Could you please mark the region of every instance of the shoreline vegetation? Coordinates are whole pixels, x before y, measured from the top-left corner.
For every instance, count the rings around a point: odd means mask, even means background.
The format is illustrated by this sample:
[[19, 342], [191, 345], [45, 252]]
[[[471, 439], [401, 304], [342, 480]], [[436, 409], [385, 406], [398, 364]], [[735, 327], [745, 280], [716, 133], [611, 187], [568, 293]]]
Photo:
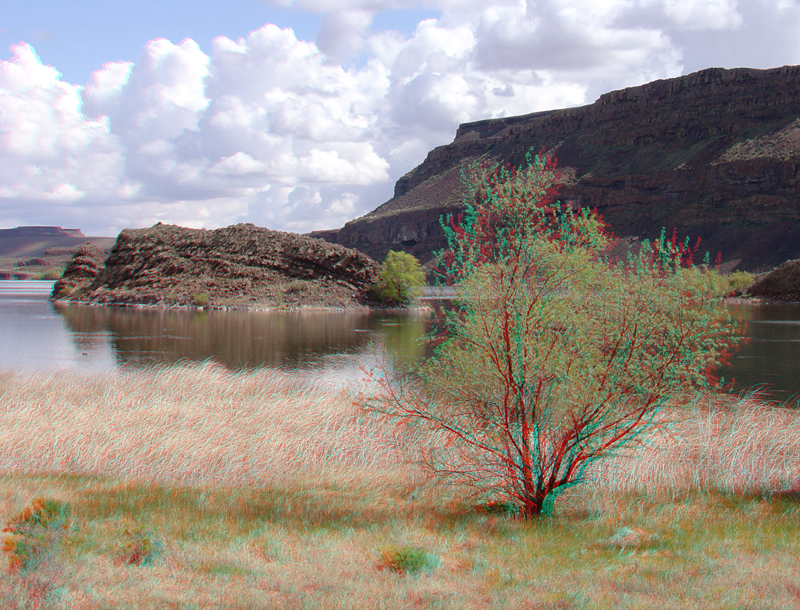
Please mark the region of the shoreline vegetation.
[[387, 427], [362, 410], [363, 401], [381, 390], [375, 385], [332, 387], [273, 370], [233, 373], [213, 364], [95, 373], [2, 371], [0, 381], [0, 519], [6, 525], [40, 498], [70, 506], [64, 526], [30, 542], [37, 549], [35, 566], [9, 573], [12, 552], [1, 553], [0, 608], [544, 608], [787, 608], [800, 606], [798, 467], [800, 463], [800, 412], [750, 396], [683, 395], [658, 412], [660, 424], [624, 453], [598, 463], [588, 474], [589, 483], [572, 488], [557, 500], [553, 517], [528, 522], [504, 513], [503, 504], [471, 504], [461, 489], [442, 486], [416, 466], [413, 458], [428, 440], [410, 428]]
[[282, 307], [266, 304], [232, 305], [187, 305], [156, 303], [111, 303], [77, 302], [56, 299], [52, 301], [56, 306], [101, 307], [117, 307], [131, 309], [159, 309], [181, 311], [227, 311], [299, 313], [304, 312], [360, 312], [407, 311], [428, 310], [429, 306], [417, 304], [390, 305], [367, 305], [327, 306], [305, 305], [290, 307]]

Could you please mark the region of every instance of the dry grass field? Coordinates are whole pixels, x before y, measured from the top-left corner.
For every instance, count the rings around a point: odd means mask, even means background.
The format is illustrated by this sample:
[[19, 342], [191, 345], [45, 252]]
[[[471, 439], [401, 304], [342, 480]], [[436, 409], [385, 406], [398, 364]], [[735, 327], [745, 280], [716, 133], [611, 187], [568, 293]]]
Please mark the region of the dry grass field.
[[276, 372], [233, 373], [209, 365], [86, 375], [74, 372], [0, 373], [0, 524], [9, 523], [37, 498], [61, 501], [70, 508], [59, 527], [50, 527], [26, 542], [34, 554], [24, 569], [13, 569], [14, 546], [0, 557], [0, 609], [30, 608], [105, 609], [437, 608], [604, 609], [628, 608], [771, 609], [800, 608], [800, 501], [792, 493], [800, 472], [800, 419], [796, 412], [750, 399], [710, 398], [664, 411], [664, 426], [630, 451], [597, 467], [590, 481], [559, 499], [554, 516], [529, 523], [478, 509], [461, 499], [461, 490], [436, 486], [413, 463], [418, 438], [379, 426], [359, 413], [356, 391], [316, 385]]

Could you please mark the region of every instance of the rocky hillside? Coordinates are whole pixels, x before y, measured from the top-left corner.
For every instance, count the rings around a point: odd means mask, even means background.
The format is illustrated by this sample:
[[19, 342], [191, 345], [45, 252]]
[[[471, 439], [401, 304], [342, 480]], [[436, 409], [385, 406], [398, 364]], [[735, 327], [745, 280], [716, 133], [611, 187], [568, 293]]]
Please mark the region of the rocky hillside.
[[393, 198], [366, 216], [352, 221], [339, 230], [313, 234], [359, 250], [381, 261], [388, 249], [404, 249], [424, 261], [445, 244], [438, 223], [440, 215], [461, 209], [460, 170], [467, 161], [486, 159], [519, 166], [530, 149], [552, 153], [570, 180], [562, 187], [561, 200], [597, 209], [618, 236], [656, 237], [664, 227], [670, 235], [675, 228], [680, 236], [702, 237], [702, 250], [721, 255], [729, 268], [757, 270], [775, 267], [788, 259], [800, 257], [800, 66], [768, 70], [742, 69], [713, 69], [605, 94], [592, 105], [460, 125], [453, 143], [432, 150], [425, 161], [397, 182]]
[[126, 229], [121, 233], [104, 265], [98, 263], [99, 252], [88, 247], [78, 251], [63, 278], [54, 288], [53, 299], [61, 301], [110, 304], [152, 304], [176, 306], [283, 307], [347, 307], [367, 302], [367, 288], [375, 283], [380, 269], [377, 263], [360, 252], [312, 238], [260, 228], [250, 224], [241, 224], [215, 230], [192, 229], [159, 224], [147, 229]]
[[800, 302], [800, 260], [789, 260], [775, 269], [756, 278], [753, 284], [744, 290], [750, 296], [773, 302]]

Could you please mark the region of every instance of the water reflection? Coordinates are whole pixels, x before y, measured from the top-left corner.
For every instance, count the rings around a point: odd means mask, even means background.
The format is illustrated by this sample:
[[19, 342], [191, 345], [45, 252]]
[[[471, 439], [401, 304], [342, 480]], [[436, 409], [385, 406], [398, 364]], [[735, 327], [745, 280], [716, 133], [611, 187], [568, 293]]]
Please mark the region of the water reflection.
[[730, 365], [721, 368], [720, 373], [727, 380], [732, 380], [736, 392], [760, 387], [775, 399], [785, 401], [800, 396], [800, 306], [775, 304], [739, 304], [729, 306], [734, 316], [741, 320], [746, 341], [733, 353]]
[[0, 281], [0, 367], [7, 369], [14, 368], [26, 369], [55, 368], [106, 369], [117, 366], [106, 337], [90, 334], [71, 334], [65, 331], [64, 324], [47, 299], [54, 282], [28, 281]]
[[[70, 306], [61, 306], [56, 309], [66, 324], [78, 353], [94, 354], [102, 358], [104, 344], [119, 364], [135, 366], [213, 359], [234, 370], [262, 366], [304, 371], [315, 376], [331, 379], [359, 377], [363, 368], [371, 368], [384, 358], [389, 367], [416, 362], [431, 353], [423, 341], [435, 317], [419, 313], [321, 312], [239, 312], [148, 310]], [[732, 356], [730, 366], [722, 367], [718, 373], [733, 383], [736, 392], [757, 387], [765, 388], [778, 401], [800, 395], [800, 309], [797, 305], [731, 305], [733, 315], [742, 321], [747, 340]], [[430, 303], [439, 308], [444, 302]]]
[[241, 312], [150, 310], [109, 307], [94, 307], [56, 304], [55, 309], [62, 317], [70, 333], [77, 341], [86, 336], [103, 337], [108, 340], [119, 365], [136, 366], [213, 359], [234, 370], [261, 367], [308, 370], [325, 365], [342, 367], [348, 364], [362, 366], [366, 360], [375, 359], [376, 352], [386, 352], [389, 359], [401, 361], [423, 357], [425, 348], [420, 339], [424, 336], [426, 315], [422, 312], [405, 312], [400, 314], [361, 312]]
[[[423, 359], [430, 353], [423, 340], [436, 317], [419, 312], [389, 313], [365, 312], [241, 312], [152, 310], [123, 308], [53, 305], [47, 301], [52, 282], [0, 281], [0, 368], [42, 369], [47, 368], [107, 369], [122, 366], [142, 367], [184, 361], [197, 362], [212, 359], [234, 370], [266, 366], [301, 372], [311, 377], [341, 382], [362, 376], [362, 368], [372, 368], [382, 360], [390, 367]], [[749, 339], [720, 371], [726, 380], [734, 379], [736, 391], [766, 385], [776, 399], [786, 400], [800, 391], [800, 305], [735, 305], [730, 308], [746, 325], [745, 334]], [[430, 301], [435, 309], [447, 302]]]

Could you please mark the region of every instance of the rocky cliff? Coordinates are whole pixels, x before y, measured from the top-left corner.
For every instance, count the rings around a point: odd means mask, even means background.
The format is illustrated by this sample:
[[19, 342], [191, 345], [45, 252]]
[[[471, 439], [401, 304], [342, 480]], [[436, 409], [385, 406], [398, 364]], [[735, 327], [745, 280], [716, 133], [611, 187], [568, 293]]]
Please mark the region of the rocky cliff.
[[465, 163], [476, 159], [521, 165], [528, 150], [549, 152], [569, 179], [561, 190], [561, 200], [597, 209], [618, 236], [655, 237], [663, 230], [702, 239], [702, 249], [728, 262], [727, 267], [754, 270], [772, 268], [790, 258], [800, 258], [800, 66], [767, 70], [743, 69], [713, 69], [605, 94], [588, 106], [461, 124], [452, 143], [432, 150], [424, 162], [397, 182], [393, 198], [369, 214], [346, 224], [342, 229], [313, 234], [362, 251], [381, 261], [388, 249], [404, 249], [424, 261], [445, 244], [438, 223], [440, 215], [461, 209], [460, 172]]
[[52, 297], [66, 298], [72, 295], [76, 298], [83, 292], [87, 290], [103, 269], [106, 256], [101, 250], [91, 244], [87, 243], [77, 248], [67, 265], [62, 276], [54, 285], [52, 292]]
[[[362, 253], [317, 239], [241, 224], [215, 230], [192, 229], [160, 224], [146, 229], [127, 229], [121, 232], [104, 266], [95, 268], [96, 253], [80, 250], [69, 267], [75, 272], [54, 288], [53, 299], [77, 302], [111, 304], [153, 304], [174, 306], [287, 307], [346, 307], [368, 302], [367, 290], [376, 280], [380, 269], [377, 263]], [[87, 280], [93, 268], [97, 275]]]

